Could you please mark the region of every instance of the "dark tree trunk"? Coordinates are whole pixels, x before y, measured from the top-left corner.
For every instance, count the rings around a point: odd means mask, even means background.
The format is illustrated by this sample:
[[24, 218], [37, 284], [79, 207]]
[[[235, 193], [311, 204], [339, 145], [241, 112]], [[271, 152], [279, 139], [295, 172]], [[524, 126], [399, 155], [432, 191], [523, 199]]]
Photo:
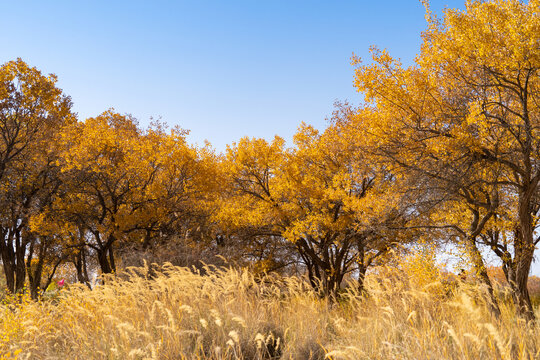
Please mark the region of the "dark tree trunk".
[[75, 258], [74, 265], [76, 270], [78, 282], [87, 286], [91, 289], [90, 280], [88, 276], [86, 260], [85, 248], [81, 247]]
[[0, 239], [0, 248], [7, 289], [11, 293], [15, 293], [15, 262], [13, 248], [12, 249], [11, 230], [6, 230], [2, 232], [2, 239]]
[[515, 273], [514, 276], [510, 280], [512, 292], [512, 296], [516, 309], [517, 314], [523, 318], [529, 321], [534, 321], [535, 317], [527, 286], [523, 285], [523, 281], [526, 284], [527, 279], [524, 280], [523, 277], [518, 278]]
[[360, 263], [358, 267], [358, 273], [359, 271], [357, 288], [360, 295], [365, 295], [366, 291], [365, 288], [365, 278], [367, 270], [367, 267], [362, 263]]
[[[337, 250], [332, 249], [333, 239], [328, 237], [317, 240], [310, 239], [299, 239], [296, 244], [298, 250], [306, 265], [308, 273], [308, 278], [312, 287], [316, 291], [322, 296], [337, 297], [343, 278], [347, 271], [345, 258], [349, 252], [349, 247]], [[313, 248], [310, 244], [317, 244]]]
[[500, 319], [501, 313], [493, 288], [491, 281], [488, 275], [486, 267], [481, 254], [476, 244], [476, 238], [467, 238], [467, 250], [472, 263], [475, 274], [477, 276], [483, 290], [487, 305], [490, 312], [496, 319]]
[[18, 292], [24, 289], [25, 284], [26, 276], [26, 269], [25, 254], [27, 245], [25, 239], [22, 238], [20, 230], [15, 231], [15, 239], [16, 251], [15, 255], [16, 259], [16, 285], [15, 292]]
[[514, 248], [515, 254], [513, 263], [510, 271], [508, 280], [513, 291], [513, 298], [517, 314], [529, 321], [536, 320], [528, 291], [527, 286], [530, 269], [534, 256], [535, 247], [533, 233], [533, 221], [531, 211], [531, 203], [532, 189], [520, 193], [519, 204], [519, 225], [515, 231]]
[[99, 246], [96, 250], [100, 267], [103, 274], [108, 274], [112, 273], [116, 271], [115, 261], [113, 249], [113, 244], [116, 239], [111, 233], [108, 238], [106, 242], [101, 242], [99, 235], [99, 233], [95, 233], [96, 237], [98, 241]]
[[151, 242], [151, 231], [150, 229], [146, 229], [145, 234], [145, 236], [143, 244], [143, 250], [149, 249], [148, 248]]
[[308, 279], [312, 288], [316, 289], [318, 286], [316, 279], [317, 278], [314, 272], [314, 265], [308, 262], [306, 265], [308, 273]]
[[6, 286], [7, 290], [11, 293], [15, 293], [15, 276], [14, 267], [10, 259], [5, 259], [7, 258], [3, 256], [3, 264], [6, 282]]
[[29, 280], [30, 292], [32, 299], [37, 299], [39, 295], [39, 291], [41, 287], [41, 283], [46, 250], [46, 240], [42, 238], [40, 243], [38, 246], [38, 256], [37, 263], [32, 267], [32, 262], [35, 250], [36, 243], [37, 239], [33, 238], [30, 242], [30, 247], [26, 262], [27, 271]]
[[0, 248], [6, 281], [6, 286], [8, 291], [13, 294], [16, 293], [24, 288], [26, 277], [26, 264], [25, 259], [27, 244], [21, 237], [19, 229], [10, 229], [3, 232], [3, 237], [0, 241]]
[[112, 272], [116, 272], [115, 258], [114, 256], [112, 244], [111, 245], [108, 250], [109, 259], [110, 265], [110, 269], [111, 267]]
[[98, 249], [97, 252], [98, 261], [100, 266], [101, 272], [104, 274], [108, 274], [113, 272], [113, 270], [109, 262], [108, 253], [108, 249]]
[[357, 261], [358, 267], [358, 281], [357, 288], [360, 295], [366, 295], [365, 288], [365, 276], [368, 268], [368, 264], [366, 264], [366, 260], [365, 247], [363, 242], [364, 238], [358, 238], [357, 241], [357, 247], [358, 257]]

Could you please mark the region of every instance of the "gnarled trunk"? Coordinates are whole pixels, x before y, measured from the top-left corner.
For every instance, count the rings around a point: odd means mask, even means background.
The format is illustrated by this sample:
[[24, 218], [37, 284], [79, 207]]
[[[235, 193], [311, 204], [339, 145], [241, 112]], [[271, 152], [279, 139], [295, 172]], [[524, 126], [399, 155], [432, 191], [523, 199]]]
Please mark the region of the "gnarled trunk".
[[535, 317], [527, 286], [529, 273], [534, 255], [534, 247], [532, 233], [532, 221], [530, 214], [523, 214], [520, 210], [520, 224], [515, 231], [514, 248], [515, 253], [513, 261], [507, 266], [505, 274], [512, 291], [512, 295], [517, 314], [528, 321], [534, 321]]
[[2, 232], [3, 237], [0, 240], [0, 248], [6, 281], [7, 290], [12, 293], [16, 293], [24, 288], [26, 277], [26, 269], [25, 256], [27, 245], [27, 243], [21, 238], [20, 229], [9, 229]]
[[358, 269], [359, 274], [358, 277], [358, 282], [357, 287], [359, 294], [363, 295], [366, 294], [365, 285], [365, 278], [367, 270], [367, 267], [362, 264], [359, 264]]
[[474, 272], [480, 282], [480, 285], [484, 294], [489, 312], [497, 319], [499, 319], [501, 315], [500, 307], [496, 298], [491, 281], [488, 275], [486, 267], [481, 254], [476, 244], [476, 239], [469, 237], [467, 240], [466, 248], [473, 266]]
[[102, 274], [108, 274], [113, 272], [114, 270], [111, 265], [108, 256], [109, 250], [110, 249], [107, 248], [103, 249], [98, 249], [97, 252], [98, 260]]
[[77, 279], [79, 283], [87, 285], [91, 290], [91, 288], [90, 281], [87, 270], [86, 255], [84, 246], [83, 245], [76, 255], [75, 259], [73, 262], [74, 265], [77, 273]]

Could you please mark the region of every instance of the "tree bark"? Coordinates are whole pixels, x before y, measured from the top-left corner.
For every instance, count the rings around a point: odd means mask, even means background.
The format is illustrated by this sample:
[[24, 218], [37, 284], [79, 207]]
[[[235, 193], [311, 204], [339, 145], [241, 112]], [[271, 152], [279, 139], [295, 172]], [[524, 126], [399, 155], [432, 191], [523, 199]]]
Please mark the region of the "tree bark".
[[515, 234], [514, 245], [515, 255], [512, 263], [508, 270], [507, 278], [512, 290], [512, 295], [517, 314], [528, 321], [534, 321], [535, 317], [527, 286], [529, 273], [534, 255], [534, 247], [532, 231], [532, 221], [529, 211], [527, 213], [520, 211], [520, 224]]
[[5, 229], [2, 233], [2, 239], [0, 239], [0, 248], [2, 259], [3, 266], [6, 282], [7, 290], [11, 293], [15, 293], [15, 279], [14, 258], [11, 237], [11, 232], [9, 229]]
[[25, 256], [27, 245], [21, 238], [19, 229], [9, 229], [2, 232], [4, 236], [0, 241], [0, 248], [6, 281], [6, 285], [7, 289], [10, 293], [14, 294], [23, 289], [25, 284], [26, 276], [26, 267]]
[[106, 249], [99, 249], [97, 250], [98, 260], [100, 267], [101, 270], [103, 274], [108, 274], [113, 272], [113, 270], [109, 262], [108, 253], [108, 249], [104, 248]]
[[87, 286], [91, 289], [90, 280], [88, 276], [87, 269], [85, 250], [82, 246], [75, 258], [75, 261], [73, 261], [76, 270], [78, 282]]
[[481, 254], [476, 244], [476, 239], [469, 237], [466, 244], [467, 250], [473, 266], [474, 271], [480, 282], [480, 285], [484, 294], [488, 309], [491, 315], [497, 319], [499, 319], [501, 315], [500, 307], [496, 298], [491, 281], [488, 275], [486, 267]]
[[359, 276], [358, 274], [358, 279], [357, 288], [360, 295], [364, 295], [366, 294], [365, 285], [365, 278], [367, 270], [367, 267], [363, 264], [359, 264], [358, 268]]
[[43, 270], [43, 267], [45, 259], [45, 255], [47, 248], [46, 243], [45, 245], [46, 240], [42, 239], [38, 247], [38, 255], [37, 262], [33, 268], [32, 262], [36, 244], [37, 239], [33, 238], [30, 242], [30, 247], [28, 255], [26, 261], [27, 272], [29, 281], [30, 292], [32, 299], [37, 299], [39, 295], [39, 290], [41, 286], [41, 282]]

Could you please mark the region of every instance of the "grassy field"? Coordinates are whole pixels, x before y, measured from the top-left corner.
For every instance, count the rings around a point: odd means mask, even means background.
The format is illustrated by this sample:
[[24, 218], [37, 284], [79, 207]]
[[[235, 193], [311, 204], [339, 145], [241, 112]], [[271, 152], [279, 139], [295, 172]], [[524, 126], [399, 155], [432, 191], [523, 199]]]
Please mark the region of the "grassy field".
[[295, 277], [254, 277], [250, 272], [231, 269], [207, 269], [204, 275], [167, 264], [150, 278], [146, 268], [133, 269], [126, 275], [108, 279], [93, 290], [73, 285], [37, 303], [25, 299], [6, 299], [1, 307], [0, 334], [0, 347], [3, 358], [38, 359], [392, 359], [536, 359], [540, 357], [540, 333], [537, 325], [529, 325], [516, 318], [509, 302], [502, 302], [503, 317], [498, 321], [491, 318], [484, 307], [479, 290], [469, 284], [449, 285], [440, 280], [426, 284], [419, 284], [396, 272], [387, 271], [372, 275], [366, 280], [367, 295], [361, 296], [351, 288], [336, 302], [330, 302], [315, 295], [304, 282]]

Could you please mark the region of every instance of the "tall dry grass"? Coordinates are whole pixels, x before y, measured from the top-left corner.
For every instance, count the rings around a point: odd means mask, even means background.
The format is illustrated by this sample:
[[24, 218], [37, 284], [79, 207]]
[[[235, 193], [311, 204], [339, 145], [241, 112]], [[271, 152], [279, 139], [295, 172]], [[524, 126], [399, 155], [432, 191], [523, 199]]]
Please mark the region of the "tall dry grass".
[[133, 269], [125, 276], [106, 279], [105, 284], [90, 290], [84, 287], [72, 286], [54, 298], [35, 303], [21, 299], [1, 306], [0, 347], [3, 358], [40, 359], [320, 359], [480, 359], [534, 359], [540, 357], [540, 337], [537, 325], [528, 325], [514, 316], [511, 304], [502, 303], [503, 318], [498, 321], [491, 318], [482, 302], [481, 292], [472, 285], [462, 284], [452, 288], [438, 280], [428, 284], [411, 283], [402, 273], [387, 271], [371, 274], [366, 281], [367, 296], [361, 296], [351, 287], [338, 302], [330, 302], [317, 296], [299, 278], [255, 277], [249, 271], [208, 269], [204, 276], [187, 269], [168, 265], [148, 279], [147, 269]]

